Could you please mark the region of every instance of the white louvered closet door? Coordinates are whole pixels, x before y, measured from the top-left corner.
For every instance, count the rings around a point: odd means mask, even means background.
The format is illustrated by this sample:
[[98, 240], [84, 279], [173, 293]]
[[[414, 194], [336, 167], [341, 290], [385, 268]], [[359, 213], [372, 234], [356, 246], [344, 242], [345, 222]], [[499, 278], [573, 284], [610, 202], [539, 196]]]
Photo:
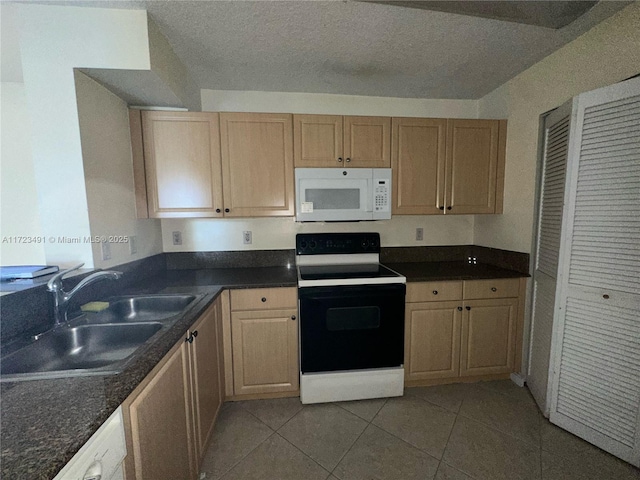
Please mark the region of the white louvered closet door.
[[533, 277], [533, 292], [531, 337], [529, 357], [529, 368], [527, 374], [527, 384], [538, 405], [545, 415], [549, 416], [548, 388], [551, 344], [560, 239], [564, 201], [566, 164], [569, 139], [569, 130], [573, 103], [569, 101], [549, 114], [545, 119], [544, 128], [544, 142], [539, 197], [535, 265]]
[[574, 122], [571, 128], [568, 158], [566, 208], [562, 229], [559, 276], [553, 333], [553, 368], [551, 421], [636, 466], [640, 466], [640, 77], [578, 96], [574, 104]]

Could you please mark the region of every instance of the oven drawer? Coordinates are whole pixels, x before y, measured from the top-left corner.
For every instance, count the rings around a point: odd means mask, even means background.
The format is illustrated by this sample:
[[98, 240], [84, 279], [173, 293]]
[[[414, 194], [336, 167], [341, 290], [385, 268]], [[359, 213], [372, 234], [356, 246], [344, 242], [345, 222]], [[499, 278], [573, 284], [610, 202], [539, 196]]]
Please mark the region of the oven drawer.
[[502, 279], [476, 280], [464, 281], [464, 299], [482, 299], [503, 298], [518, 297], [519, 289], [520, 279], [516, 278], [510, 279]]
[[280, 287], [278, 288], [237, 289], [230, 291], [230, 302], [232, 311], [297, 308], [297, 287]]
[[416, 282], [407, 284], [406, 301], [407, 303], [415, 302], [444, 301], [461, 300], [463, 288], [462, 281], [439, 281], [435, 282]]

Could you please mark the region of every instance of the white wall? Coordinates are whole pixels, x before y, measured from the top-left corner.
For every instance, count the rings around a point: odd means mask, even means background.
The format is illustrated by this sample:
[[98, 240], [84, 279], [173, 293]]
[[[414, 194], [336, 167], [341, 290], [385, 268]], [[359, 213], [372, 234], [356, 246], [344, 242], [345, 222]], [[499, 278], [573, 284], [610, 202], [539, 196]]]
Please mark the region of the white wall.
[[[22, 60], [25, 86], [33, 130], [32, 146], [42, 231], [45, 236], [57, 239], [61, 237], [81, 238], [91, 235], [86, 195], [73, 71], [73, 67], [139, 69], [150, 69], [146, 11], [114, 10], [36, 5], [19, 5]], [[56, 241], [45, 244], [47, 262], [67, 266], [81, 262], [93, 267], [91, 243], [64, 243]]]
[[577, 94], [621, 81], [640, 72], [640, 2], [635, 2], [544, 59], [481, 99], [479, 103], [479, 118], [508, 118], [508, 124], [505, 182], [504, 214], [497, 216], [477, 216], [475, 220], [474, 244], [531, 253], [534, 216], [536, 171], [538, 150], [539, 116], [563, 103]]
[[125, 102], [92, 79], [77, 70], [75, 76], [77, 101], [90, 228], [92, 236], [136, 237], [135, 243], [137, 252], [132, 255], [129, 242], [121, 242], [117, 239], [110, 244], [111, 260], [102, 260], [101, 244], [92, 242], [94, 266], [98, 268], [105, 268], [143, 258], [162, 252], [160, 221], [155, 219], [136, 219], [130, 132], [127, 106]]
[[[297, 223], [292, 217], [276, 218], [216, 219], [162, 219], [162, 238], [165, 252], [190, 251], [202, 251], [291, 249], [295, 248], [295, 234], [300, 233], [331, 232], [380, 232], [382, 246], [410, 246], [471, 244], [473, 240], [473, 216], [397, 216], [390, 220], [368, 222], [328, 223], [321, 222]], [[172, 231], [181, 231], [183, 243], [177, 247], [172, 244]], [[245, 246], [242, 241], [242, 232], [247, 230], [252, 231], [253, 243]], [[415, 230], [418, 226], [424, 228], [424, 241], [415, 241]]]
[[[379, 231], [384, 246], [432, 245], [446, 245], [469, 244], [473, 242], [473, 216], [397, 216], [388, 221], [337, 223], [297, 223], [291, 218], [264, 218], [199, 220], [185, 219], [162, 219], [163, 247], [165, 252], [267, 249], [290, 249], [295, 247], [295, 234], [323, 231], [347, 232], [356, 231]], [[477, 102], [473, 100], [434, 100], [322, 94], [266, 92], [202, 90], [202, 110], [208, 111], [284, 112], [291, 113], [434, 117], [449, 118], [477, 118]], [[172, 231], [182, 231], [183, 245], [174, 246], [172, 241]], [[250, 245], [243, 245], [242, 232], [246, 230], [252, 231], [254, 242]], [[424, 228], [424, 241], [415, 242], [415, 230], [418, 226]]]
[[350, 115], [423, 117], [448, 118], [478, 118], [478, 102], [474, 100], [451, 100], [380, 97], [347, 95], [279, 92], [202, 90], [202, 111], [209, 111], [296, 113]]
[[31, 243], [25, 242], [16, 243], [14, 237], [29, 237], [42, 240], [33, 162], [30, 145], [30, 124], [23, 83], [2, 82], [0, 89], [0, 141], [1, 145], [0, 156], [0, 244], [0, 265], [45, 264], [45, 254], [44, 243], [38, 242]]

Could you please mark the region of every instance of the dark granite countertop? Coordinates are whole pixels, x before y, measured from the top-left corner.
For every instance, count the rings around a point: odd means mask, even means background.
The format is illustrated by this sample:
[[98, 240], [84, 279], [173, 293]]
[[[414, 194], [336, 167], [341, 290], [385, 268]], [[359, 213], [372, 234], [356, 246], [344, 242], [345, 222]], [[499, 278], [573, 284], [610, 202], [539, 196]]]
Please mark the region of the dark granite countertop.
[[[295, 266], [287, 267], [225, 268], [166, 270], [142, 282], [126, 293], [132, 294], [149, 293], [194, 293], [202, 297], [172, 326], [147, 347], [143, 347], [119, 375], [82, 377], [1, 383], [2, 414], [0, 419], [1, 463], [1, 477], [9, 479], [47, 480], [52, 479], [176, 343], [225, 288], [251, 288], [296, 286], [297, 278]], [[471, 265], [461, 261], [443, 261], [439, 262], [390, 262], [384, 264], [406, 276], [409, 282], [420, 281], [523, 277], [527, 274], [486, 264]]]
[[406, 277], [408, 282], [434, 281], [451, 280], [465, 280], [526, 277], [531, 276], [528, 274], [487, 264], [479, 263], [474, 265], [463, 261], [445, 261], [443, 262], [417, 262], [385, 263], [386, 266], [400, 273]]
[[296, 286], [296, 273], [294, 268], [278, 267], [257, 268], [221, 268], [201, 270], [168, 270], [140, 284], [127, 293], [194, 293], [202, 296], [175, 324], [146, 347], [141, 348], [118, 375], [7, 382], [0, 384], [2, 411], [0, 420], [1, 464], [1, 477], [14, 480], [52, 479], [176, 343], [225, 288], [249, 288]]

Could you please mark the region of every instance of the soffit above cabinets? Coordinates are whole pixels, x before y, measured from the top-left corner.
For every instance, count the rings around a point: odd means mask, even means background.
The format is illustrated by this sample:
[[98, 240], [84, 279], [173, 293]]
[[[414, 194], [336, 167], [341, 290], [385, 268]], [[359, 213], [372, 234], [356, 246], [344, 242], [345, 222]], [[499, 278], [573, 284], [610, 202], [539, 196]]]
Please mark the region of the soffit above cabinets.
[[[322, 93], [413, 98], [478, 99], [624, 7], [630, 2], [601, 1], [565, 27], [557, 29], [515, 22], [509, 15], [492, 15], [509, 21], [471, 15], [491, 15], [495, 4], [557, 3], [553, 2], [469, 2], [489, 5], [479, 12], [469, 12], [469, 6], [455, 13], [405, 7], [402, 2], [322, 1], [258, 1], [69, 0], [50, 2], [46, 4], [112, 8], [146, 9], [201, 89]], [[594, 2], [560, 2], [582, 4]]]

